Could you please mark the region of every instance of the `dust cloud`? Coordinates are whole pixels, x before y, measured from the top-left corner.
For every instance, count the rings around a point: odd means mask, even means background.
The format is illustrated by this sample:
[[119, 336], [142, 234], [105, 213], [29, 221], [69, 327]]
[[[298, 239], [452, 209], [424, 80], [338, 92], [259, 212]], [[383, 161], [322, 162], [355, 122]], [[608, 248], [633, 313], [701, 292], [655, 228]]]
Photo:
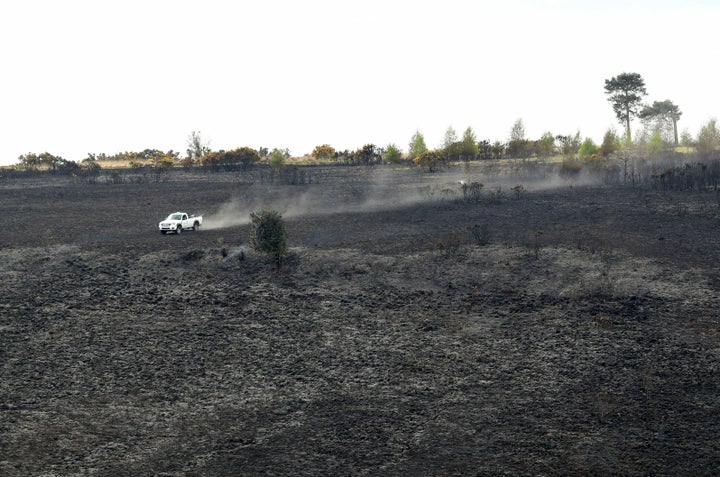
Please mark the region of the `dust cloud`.
[[515, 185], [522, 184], [524, 192], [545, 191], [564, 187], [597, 185], [602, 181], [593, 175], [581, 174], [570, 181], [561, 177], [557, 172], [541, 173], [524, 171], [521, 175], [490, 174], [485, 172], [449, 172], [430, 174], [423, 174], [416, 171], [404, 172], [382, 167], [371, 170], [365, 181], [356, 183], [350, 182], [331, 190], [322, 186], [294, 194], [288, 189], [284, 197], [274, 192], [272, 197], [263, 200], [259, 197], [248, 199], [233, 198], [220, 205], [216, 212], [205, 216], [203, 226], [206, 231], [246, 225], [250, 223], [250, 213], [263, 209], [274, 209], [287, 219], [309, 216], [321, 216], [342, 213], [367, 213], [391, 210], [435, 201], [459, 199], [463, 198], [462, 185], [477, 182], [483, 184], [482, 195], [499, 194], [510, 196]]
[[237, 199], [233, 199], [221, 205], [216, 213], [204, 217], [202, 228], [205, 230], [213, 230], [245, 225], [250, 222], [250, 213], [253, 209], [242, 203]]

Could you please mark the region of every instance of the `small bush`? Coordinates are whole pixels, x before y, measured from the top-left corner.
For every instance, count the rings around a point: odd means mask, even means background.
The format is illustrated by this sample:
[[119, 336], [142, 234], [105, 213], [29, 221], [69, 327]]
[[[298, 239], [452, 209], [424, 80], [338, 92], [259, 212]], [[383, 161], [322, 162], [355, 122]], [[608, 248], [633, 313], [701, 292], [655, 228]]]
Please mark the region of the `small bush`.
[[443, 160], [444, 156], [440, 152], [436, 151], [425, 151], [413, 159], [414, 163], [419, 166], [425, 171], [431, 173], [436, 172], [441, 167], [444, 162]]
[[461, 237], [459, 231], [451, 230], [442, 237], [437, 240], [436, 245], [436, 249], [443, 254], [447, 256], [456, 256], [460, 250], [461, 242]]
[[518, 199], [519, 200], [521, 195], [524, 191], [525, 190], [523, 185], [519, 183], [517, 183], [512, 189], [515, 194], [516, 199]]
[[282, 258], [287, 252], [287, 234], [282, 217], [279, 213], [271, 209], [267, 209], [259, 212], [254, 212], [250, 214], [251, 222], [251, 228], [249, 242], [251, 247], [256, 251], [267, 255], [273, 258], [279, 270]]
[[498, 188], [489, 191], [488, 195], [488, 199], [489, 203], [493, 204], [497, 204], [501, 203], [505, 196], [504, 192], [500, 186], [496, 187]]
[[481, 199], [482, 193], [483, 184], [478, 182], [470, 182], [469, 184], [463, 181], [461, 183], [461, 187], [463, 195], [463, 199], [466, 201], [478, 201]]
[[470, 232], [478, 246], [484, 246], [490, 243], [490, 234], [488, 224], [485, 224], [480, 225], [476, 224], [470, 227]]
[[536, 230], [532, 236], [531, 246], [535, 260], [539, 259], [540, 252], [542, 248], [543, 244], [542, 237], [544, 233], [542, 230]]

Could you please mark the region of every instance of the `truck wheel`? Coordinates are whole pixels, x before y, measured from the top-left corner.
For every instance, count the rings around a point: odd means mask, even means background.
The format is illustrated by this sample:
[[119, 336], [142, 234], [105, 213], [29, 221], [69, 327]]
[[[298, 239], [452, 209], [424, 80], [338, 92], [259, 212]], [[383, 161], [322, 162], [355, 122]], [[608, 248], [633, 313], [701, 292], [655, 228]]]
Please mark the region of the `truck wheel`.
[[182, 227], [180, 226], [179, 225], [176, 229], [176, 234], [181, 234], [182, 231]]
[[200, 227], [200, 223], [196, 221], [194, 224], [193, 229], [195, 231], [199, 231]]

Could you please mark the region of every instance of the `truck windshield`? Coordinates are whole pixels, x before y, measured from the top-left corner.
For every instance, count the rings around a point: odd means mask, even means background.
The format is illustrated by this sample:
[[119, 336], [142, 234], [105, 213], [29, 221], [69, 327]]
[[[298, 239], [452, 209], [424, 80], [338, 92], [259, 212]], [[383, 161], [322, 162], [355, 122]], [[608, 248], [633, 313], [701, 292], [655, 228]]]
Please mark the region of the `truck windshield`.
[[171, 214], [168, 218], [167, 220], [181, 220], [182, 218], [181, 214]]

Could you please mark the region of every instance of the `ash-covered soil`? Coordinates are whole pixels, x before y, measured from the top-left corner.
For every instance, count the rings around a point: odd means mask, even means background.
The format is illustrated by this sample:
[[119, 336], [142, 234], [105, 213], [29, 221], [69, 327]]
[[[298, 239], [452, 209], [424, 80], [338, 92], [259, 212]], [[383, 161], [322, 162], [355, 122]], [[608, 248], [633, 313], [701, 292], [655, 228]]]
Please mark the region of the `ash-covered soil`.
[[[649, 191], [638, 189], [525, 180], [525, 190], [518, 197], [508, 188], [517, 181], [480, 170], [430, 175], [404, 169], [332, 167], [311, 169], [303, 185], [273, 185], [253, 172], [219, 174], [177, 173], [162, 181], [123, 184], [20, 181], [0, 183], [0, 247], [0, 476], [419, 475], [717, 475], [720, 464], [720, 338], [718, 252], [720, 209], [715, 195]], [[246, 248], [248, 212], [272, 206], [285, 215], [291, 249], [278, 272], [267, 259]], [[156, 223], [175, 209], [204, 215], [207, 227], [198, 232], [161, 236]], [[457, 178], [486, 183], [481, 201], [464, 201]]]

